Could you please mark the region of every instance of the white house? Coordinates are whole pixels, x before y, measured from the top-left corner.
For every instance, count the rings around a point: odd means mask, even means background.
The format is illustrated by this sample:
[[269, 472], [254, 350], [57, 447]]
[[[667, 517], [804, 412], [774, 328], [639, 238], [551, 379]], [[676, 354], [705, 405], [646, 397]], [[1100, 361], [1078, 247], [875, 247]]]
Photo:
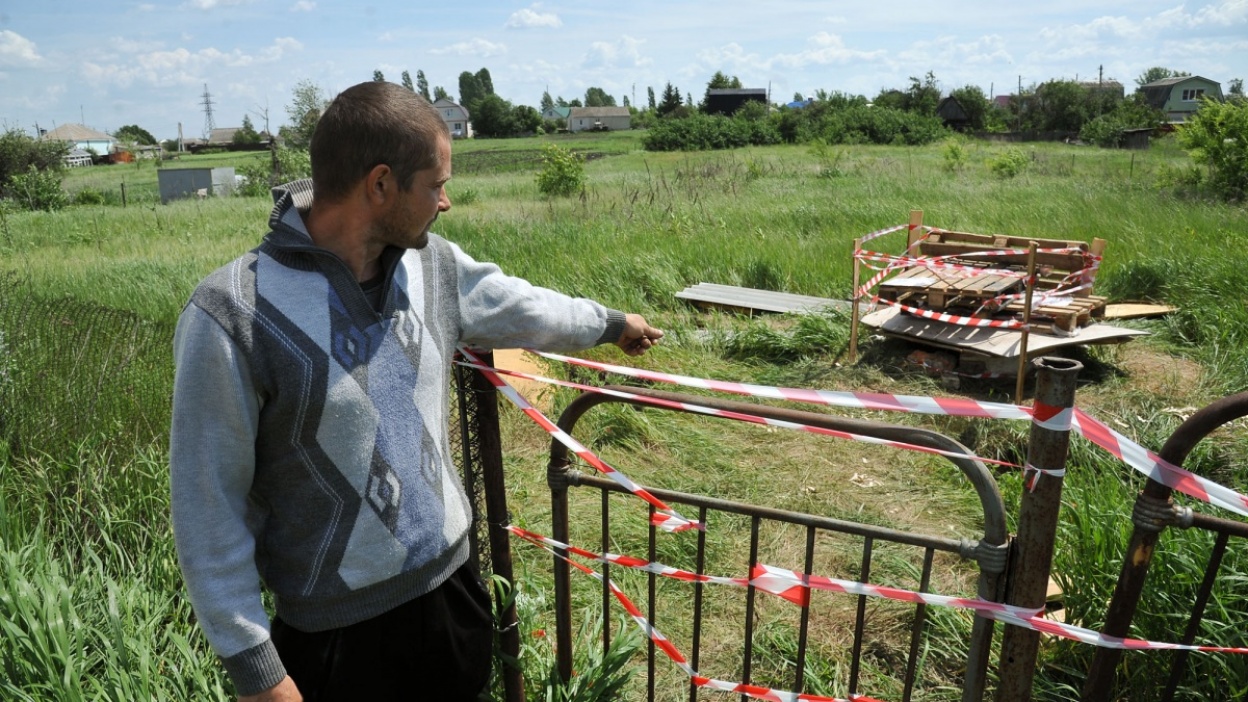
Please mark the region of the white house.
[[91, 151], [102, 156], [108, 155], [117, 144], [117, 140], [108, 134], [91, 129], [82, 125], [70, 123], [62, 125], [43, 134], [42, 139], [50, 141], [60, 141], [66, 143], [70, 150], [77, 149], [84, 151]]
[[432, 104], [439, 111], [451, 134], [453, 139], [471, 138], [473, 134], [469, 114], [467, 109], [447, 98], [440, 98]]
[[631, 115], [627, 107], [573, 107], [570, 112], [567, 122], [569, 131], [574, 132], [589, 130], [605, 131], [626, 130], [631, 128]]

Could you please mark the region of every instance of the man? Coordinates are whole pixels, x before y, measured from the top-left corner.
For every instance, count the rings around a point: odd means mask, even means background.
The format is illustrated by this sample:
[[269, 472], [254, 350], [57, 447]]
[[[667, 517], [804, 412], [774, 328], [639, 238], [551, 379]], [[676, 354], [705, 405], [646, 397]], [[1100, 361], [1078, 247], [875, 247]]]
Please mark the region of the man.
[[[627, 315], [506, 276], [493, 264], [477, 262], [429, 229], [451, 205], [444, 188], [451, 175], [450, 138], [437, 110], [419, 96], [395, 84], [369, 81], [342, 92], [321, 117], [311, 144], [312, 179], [276, 189], [269, 233], [259, 247], [205, 278], [182, 313], [175, 338], [176, 374], [171, 448], [172, 510], [179, 561], [199, 623], [244, 700], [474, 700], [489, 678], [491, 623], [489, 597], [467, 560], [470, 510], [449, 453], [447, 436], [450, 363], [457, 342], [487, 348], [527, 347], [577, 349], [613, 341], [632, 356], [643, 353], [664, 334], [637, 315]], [[261, 580], [273, 594], [277, 615], [270, 626], [261, 598]]]

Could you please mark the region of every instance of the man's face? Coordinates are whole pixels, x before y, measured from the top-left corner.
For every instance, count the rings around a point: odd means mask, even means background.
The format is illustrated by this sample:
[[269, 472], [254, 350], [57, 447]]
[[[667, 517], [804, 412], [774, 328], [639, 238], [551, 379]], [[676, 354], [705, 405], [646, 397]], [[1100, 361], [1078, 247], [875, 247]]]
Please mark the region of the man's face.
[[396, 205], [380, 224], [382, 237], [385, 243], [405, 249], [419, 249], [428, 244], [428, 233], [439, 214], [452, 208], [444, 187], [451, 177], [451, 151], [449, 138], [440, 138], [437, 147], [437, 160], [433, 167], [416, 172], [410, 190], [400, 190]]

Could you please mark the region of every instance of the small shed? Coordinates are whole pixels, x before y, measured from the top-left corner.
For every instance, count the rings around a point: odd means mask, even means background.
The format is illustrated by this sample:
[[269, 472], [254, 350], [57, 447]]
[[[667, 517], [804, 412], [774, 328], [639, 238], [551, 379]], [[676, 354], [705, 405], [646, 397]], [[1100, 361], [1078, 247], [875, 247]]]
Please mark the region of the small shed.
[[1154, 130], [1151, 126], [1146, 128], [1127, 129], [1123, 131], [1122, 142], [1122, 148], [1128, 149], [1147, 150], [1150, 146], [1150, 138]]
[[767, 91], [761, 88], [753, 89], [711, 89], [707, 91], [705, 110], [708, 114], [720, 114], [731, 116], [748, 102], [755, 101], [768, 105]]
[[232, 166], [212, 168], [160, 169], [158, 173], [158, 180], [161, 202], [165, 204], [172, 200], [193, 197], [222, 196], [232, 194], [236, 185], [235, 170]]
[[971, 126], [971, 118], [957, 99], [951, 95], [942, 99], [936, 108], [936, 114], [946, 126], [957, 131], [964, 131]]

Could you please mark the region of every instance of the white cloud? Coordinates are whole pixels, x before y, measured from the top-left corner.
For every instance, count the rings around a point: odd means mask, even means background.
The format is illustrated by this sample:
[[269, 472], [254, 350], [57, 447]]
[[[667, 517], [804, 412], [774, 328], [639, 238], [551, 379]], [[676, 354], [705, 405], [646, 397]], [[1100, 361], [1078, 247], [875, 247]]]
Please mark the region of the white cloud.
[[507, 53], [506, 45], [493, 42], [480, 38], [469, 41], [456, 43], [442, 48], [429, 50], [429, 53], [439, 55], [447, 55], [451, 54], [465, 56], [476, 56], [484, 58]]
[[767, 68], [775, 67], [795, 69], [816, 65], [845, 64], [856, 61], [875, 61], [886, 57], [888, 52], [884, 50], [864, 51], [846, 47], [841, 36], [822, 31], [808, 39], [812, 47], [800, 52], [788, 54], [778, 54], [765, 62]]
[[556, 28], [562, 26], [562, 21], [556, 13], [542, 13], [538, 11], [540, 4], [536, 4], [528, 8], [522, 9], [512, 14], [506, 22], [504, 26], [508, 28], [528, 28], [545, 27]]
[[24, 66], [32, 66], [41, 62], [42, 58], [38, 53], [35, 43], [10, 30], [1, 30], [0, 35], [0, 65], [17, 67]]
[[163, 42], [155, 41], [140, 41], [124, 37], [110, 37], [107, 42], [111, 48], [117, 51], [128, 54], [159, 50], [164, 46]]
[[309, 12], [316, 9], [317, 3], [312, 0], [299, 0], [291, 6], [290, 10], [297, 12]]
[[592, 42], [582, 64], [585, 68], [632, 68], [645, 66], [653, 63], [651, 59], [642, 55], [640, 50], [641, 46], [645, 41], [625, 35], [615, 42]]
[[218, 7], [231, 6], [235, 6], [249, 3], [252, 0], [190, 0], [183, 6], [191, 7], [203, 10], [211, 10]]
[[153, 12], [158, 9], [157, 5], [149, 3], [144, 3], [136, 6], [136, 9], [142, 12]]
[[944, 36], [920, 42], [899, 53], [895, 65], [902, 68], [925, 65], [939, 74], [944, 67], [961, 68], [969, 65], [995, 67], [1013, 63], [1014, 59], [1008, 49], [1008, 42], [1000, 35], [986, 35], [970, 42], [959, 42], [956, 37]]
[[168, 86], [194, 84], [202, 81], [205, 74], [213, 70], [222, 68], [237, 69], [278, 62], [288, 54], [302, 49], [302, 44], [293, 38], [284, 37], [275, 39], [271, 45], [260, 49], [254, 55], [237, 50], [226, 52], [211, 47], [192, 52], [185, 48], [141, 52], [126, 57], [124, 61], [86, 61], [83, 65], [83, 74], [93, 82], [126, 87], [136, 84], [155, 86]]
[[1201, 29], [1212, 31], [1248, 24], [1248, 0], [1226, 0], [1220, 3], [1203, 6], [1193, 14], [1188, 12], [1183, 4], [1156, 14], [1136, 19], [1120, 16], [1103, 16], [1084, 24], [1079, 24], [1041, 28], [1040, 35], [1043, 39], [1063, 43], [1087, 42], [1109, 37], [1132, 40], [1139, 40], [1157, 37], [1171, 31]]

